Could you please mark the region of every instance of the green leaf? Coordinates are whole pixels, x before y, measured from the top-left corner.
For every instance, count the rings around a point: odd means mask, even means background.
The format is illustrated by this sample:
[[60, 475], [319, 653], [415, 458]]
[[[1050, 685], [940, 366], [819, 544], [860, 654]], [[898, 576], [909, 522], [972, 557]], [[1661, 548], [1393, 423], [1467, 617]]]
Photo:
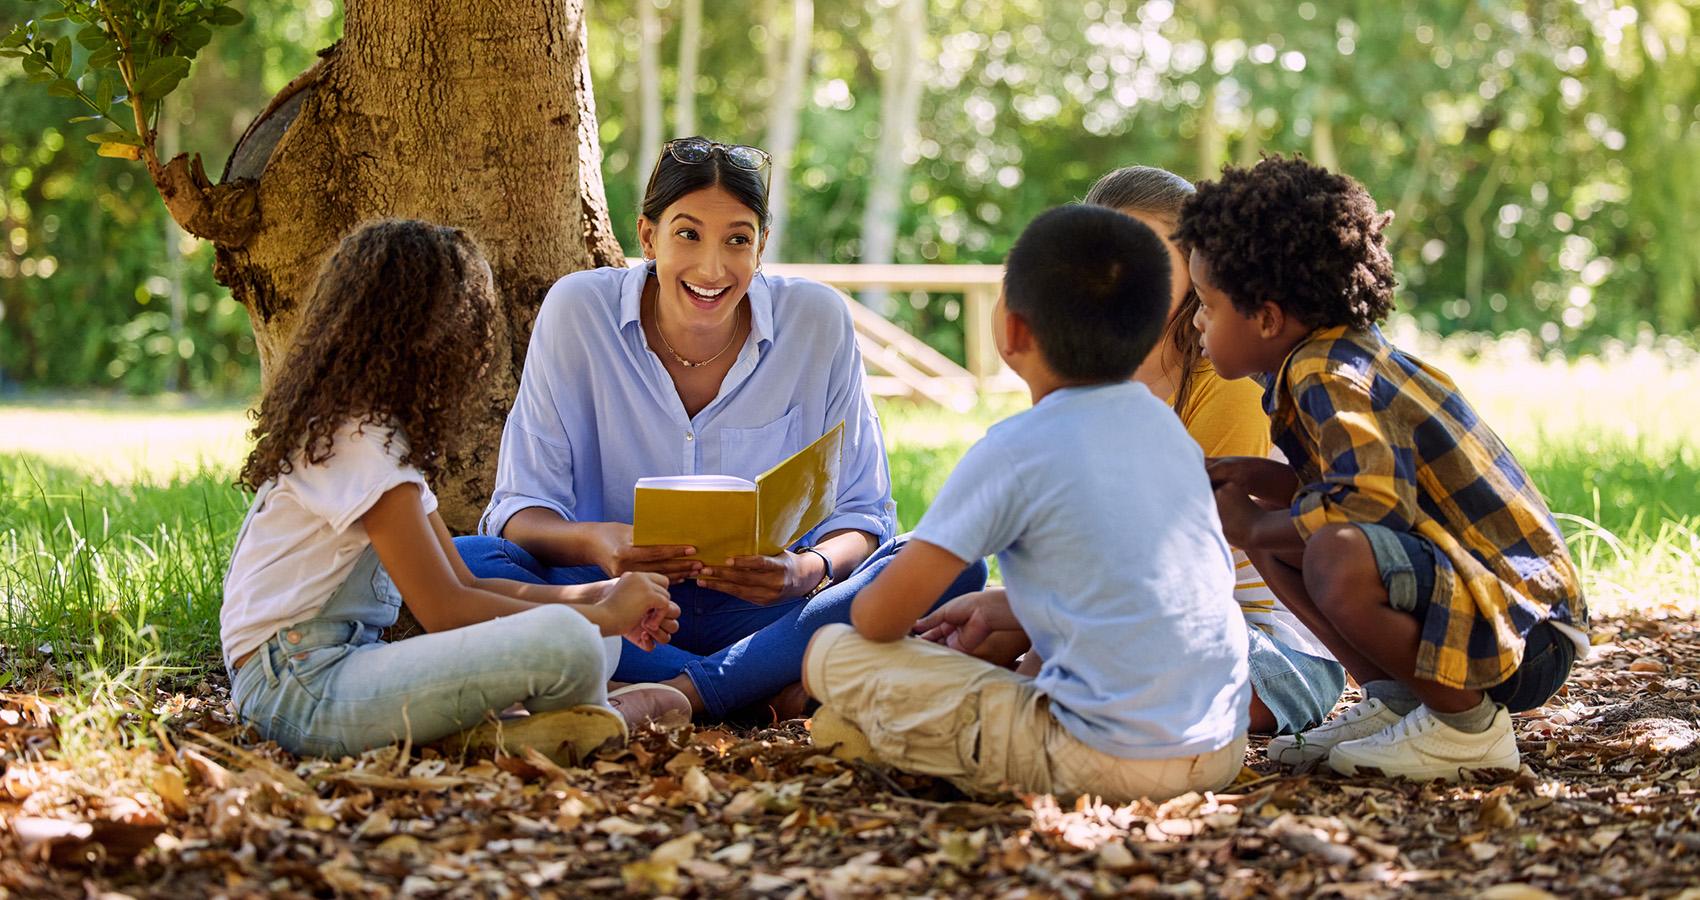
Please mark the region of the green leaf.
[[42, 73], [45, 69], [45, 62], [42, 57], [32, 54], [23, 58], [22, 67], [26, 75], [33, 77]]
[[174, 33], [180, 49], [185, 55], [192, 56], [196, 52], [205, 47], [212, 40], [212, 30], [206, 26], [199, 24], [188, 24], [175, 29]]
[[52, 72], [43, 68], [32, 73], [28, 77], [31, 82], [44, 84], [53, 82], [57, 77]]
[[72, 59], [72, 43], [70, 37], [61, 37], [53, 46], [53, 58], [54, 68], [61, 73], [68, 72]]
[[22, 48], [27, 42], [27, 33], [23, 25], [15, 26], [15, 27], [2, 38], [0, 38], [0, 47], [9, 48]]
[[51, 95], [60, 97], [75, 98], [78, 94], [78, 88], [75, 82], [69, 79], [61, 78], [50, 83], [46, 91]]
[[146, 101], [157, 101], [171, 92], [188, 72], [190, 68], [190, 59], [178, 56], [169, 56], [159, 58], [148, 64], [138, 76], [132, 88], [135, 95]]
[[95, 103], [104, 112], [109, 111], [112, 104], [115, 88], [115, 79], [108, 77], [98, 78]]
[[243, 14], [236, 9], [226, 6], [219, 6], [211, 10], [207, 16], [206, 21], [215, 26], [231, 26], [241, 23], [244, 19]]
[[49, 12], [35, 20], [39, 22], [52, 22], [65, 20], [70, 17], [70, 13], [62, 9]]
[[88, 60], [89, 67], [100, 68], [111, 68], [121, 56], [121, 49], [115, 44], [109, 43], [91, 54]]
[[92, 134], [85, 136], [88, 141], [99, 144], [120, 144], [139, 147], [144, 145], [139, 137], [127, 131], [120, 129], [109, 130], [109, 131]]
[[89, 50], [97, 50], [107, 42], [106, 33], [99, 25], [91, 24], [78, 31], [76, 37], [77, 43]]
[[68, 120], [70, 124], [79, 124], [91, 121], [102, 120], [106, 118], [101, 115], [82, 115], [73, 117]]
[[0, 47], [0, 58], [21, 58], [28, 55], [28, 51], [21, 48], [14, 48]]

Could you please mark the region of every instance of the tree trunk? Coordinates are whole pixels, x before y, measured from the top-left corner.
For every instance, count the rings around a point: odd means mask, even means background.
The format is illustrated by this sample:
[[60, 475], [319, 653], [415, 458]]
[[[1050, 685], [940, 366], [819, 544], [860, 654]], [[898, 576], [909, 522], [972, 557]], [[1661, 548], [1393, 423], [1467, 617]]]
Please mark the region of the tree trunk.
[[435, 487], [450, 527], [469, 531], [489, 496], [503, 423], [517, 386], [533, 320], [547, 286], [567, 272], [621, 261], [622, 253], [608, 220], [588, 65], [583, 0], [505, 0], [497, 4], [466, 4], [443, 0], [347, 0], [344, 38], [321, 54], [321, 61], [277, 96], [237, 144], [223, 179], [229, 185], [251, 178], [257, 206], [251, 237], [218, 243], [218, 275], [250, 312], [265, 382], [269, 384], [287, 352], [320, 263], [341, 237], [364, 221], [384, 217], [420, 218], [465, 228], [479, 239], [488, 255], [505, 309], [496, 338], [507, 350], [463, 406], [464, 428], [449, 450], [447, 478]]
[[[881, 105], [879, 143], [875, 153], [861, 229], [862, 248], [861, 263], [886, 264], [893, 261], [902, 208], [902, 194], [908, 170], [903, 151], [917, 129], [923, 78], [920, 41], [926, 30], [926, 0], [902, 0], [892, 9], [890, 65], [881, 76]], [[862, 302], [883, 312], [889, 297], [884, 289], [863, 291]]]
[[702, 29], [702, 9], [701, 0], [684, 0], [681, 21], [675, 107], [675, 135], [682, 137], [697, 134], [696, 111], [696, 91]]
[[766, 148], [772, 156], [769, 202], [772, 217], [765, 257], [774, 261], [784, 261], [783, 242], [788, 216], [789, 177], [799, 133], [801, 105], [807, 81], [813, 28], [813, 0], [793, 0], [792, 32], [788, 43], [784, 71], [778, 78], [772, 102]]

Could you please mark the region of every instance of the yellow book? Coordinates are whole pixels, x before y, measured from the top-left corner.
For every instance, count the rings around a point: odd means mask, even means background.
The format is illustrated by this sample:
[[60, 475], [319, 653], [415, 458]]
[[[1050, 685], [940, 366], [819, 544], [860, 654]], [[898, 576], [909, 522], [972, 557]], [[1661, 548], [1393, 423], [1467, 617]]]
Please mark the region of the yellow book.
[[758, 476], [755, 481], [728, 475], [695, 475], [640, 478], [636, 484], [634, 508], [634, 544], [641, 546], [666, 545], [692, 545], [699, 551], [693, 558], [715, 566], [734, 556], [774, 556], [826, 520], [836, 501], [843, 431], [842, 421], [807, 447]]

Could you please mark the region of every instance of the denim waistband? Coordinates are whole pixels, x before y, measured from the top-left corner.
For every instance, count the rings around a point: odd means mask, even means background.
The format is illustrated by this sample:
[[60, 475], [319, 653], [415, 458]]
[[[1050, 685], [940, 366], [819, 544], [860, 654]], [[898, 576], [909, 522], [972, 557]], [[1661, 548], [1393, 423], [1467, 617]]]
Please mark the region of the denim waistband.
[[[282, 662], [272, 654], [293, 654], [323, 647], [347, 644], [361, 645], [378, 641], [383, 633], [381, 628], [357, 621], [314, 618], [282, 628], [252, 653], [241, 669], [257, 664], [267, 668], [269, 677], [275, 677], [275, 672]], [[240, 669], [227, 669], [233, 684]]]

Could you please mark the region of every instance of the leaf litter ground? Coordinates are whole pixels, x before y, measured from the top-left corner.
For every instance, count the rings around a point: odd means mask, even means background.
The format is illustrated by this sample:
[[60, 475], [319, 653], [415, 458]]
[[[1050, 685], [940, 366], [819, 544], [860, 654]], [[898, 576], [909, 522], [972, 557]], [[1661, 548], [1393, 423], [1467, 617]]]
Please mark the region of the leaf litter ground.
[[136, 741], [134, 718], [91, 725], [55, 702], [50, 683], [0, 697], [0, 896], [54, 897], [298, 895], [376, 897], [589, 895], [772, 896], [971, 895], [997, 897], [1078, 897], [1108, 895], [1381, 897], [1416, 893], [1494, 897], [1700, 895], [1700, 709], [1700, 625], [1692, 618], [1630, 618], [1596, 623], [1605, 641], [1549, 706], [1516, 718], [1525, 767], [1499, 779], [1449, 786], [1284, 770], [1265, 761], [1256, 740], [1239, 782], [1229, 792], [1117, 807], [1038, 796], [974, 802], [932, 779], [839, 762], [812, 746], [802, 720], [756, 729], [703, 727], [650, 732], [580, 768], [562, 769], [537, 756], [468, 760], [430, 748], [387, 748], [335, 762], [297, 759], [232, 724], [223, 681], [156, 697], [154, 741]]

